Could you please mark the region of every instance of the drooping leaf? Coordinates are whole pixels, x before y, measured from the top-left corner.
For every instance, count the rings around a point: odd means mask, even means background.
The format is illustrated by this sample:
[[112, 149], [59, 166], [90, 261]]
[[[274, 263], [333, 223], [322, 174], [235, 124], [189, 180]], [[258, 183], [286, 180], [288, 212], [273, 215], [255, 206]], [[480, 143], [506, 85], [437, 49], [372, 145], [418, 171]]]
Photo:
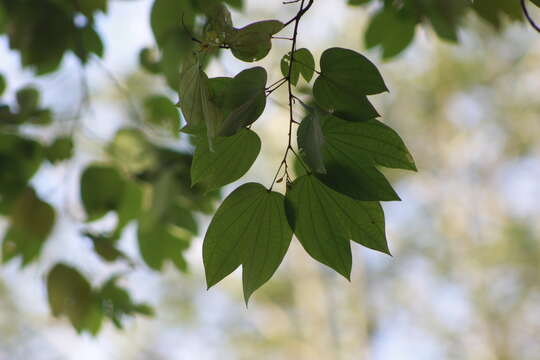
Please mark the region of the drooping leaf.
[[243, 285], [246, 304], [253, 292], [270, 279], [280, 264], [289, 246], [292, 236], [292, 232], [286, 218], [284, 198], [281, 194], [267, 190], [264, 186], [254, 183], [249, 183], [241, 186], [228, 196], [217, 211], [209, 227], [204, 240], [203, 249], [203, 255], [207, 284], [209, 288], [220, 281], [241, 265], [243, 266]]
[[298, 146], [304, 156], [307, 163], [312, 170], [319, 173], [326, 173], [326, 169], [324, 164], [323, 151], [323, 147], [325, 141], [321, 125], [321, 115], [319, 109], [311, 108], [309, 114], [301, 123], [297, 132], [297, 138]]
[[237, 134], [229, 137], [219, 137], [215, 139], [214, 146], [214, 151], [211, 151], [206, 140], [199, 139], [196, 148], [191, 169], [191, 173], [192, 185], [199, 183], [203, 184], [206, 190], [213, 190], [233, 182], [240, 178], [249, 170], [259, 154], [261, 147], [261, 142], [257, 134], [250, 130], [246, 129], [241, 129]]
[[[309, 50], [305, 48], [295, 50], [294, 57], [294, 63], [291, 69], [290, 80], [292, 84], [296, 86], [301, 75], [308, 82], [310, 82], [313, 76], [315, 67], [315, 61], [313, 56]], [[289, 76], [289, 71], [291, 56], [290, 52], [284, 56], [281, 61], [281, 71], [284, 77]]]
[[38, 256], [44, 244], [51, 232], [55, 222], [55, 212], [52, 206], [40, 199], [32, 188], [28, 187], [16, 200], [11, 210], [10, 225], [3, 240], [2, 249], [2, 261], [6, 262], [18, 256], [22, 256], [22, 264], [26, 265]]
[[271, 40], [272, 36], [282, 30], [284, 25], [282, 22], [275, 20], [269, 20], [252, 23], [240, 29], [236, 29], [230, 36], [229, 45], [234, 56], [242, 61], [251, 62], [260, 60], [268, 54], [272, 46]]
[[67, 316], [75, 329], [79, 332], [87, 331], [94, 335], [99, 331], [102, 321], [102, 314], [99, 302], [93, 293], [89, 282], [76, 270], [71, 267], [64, 264], [57, 264], [49, 273], [47, 277], [47, 291], [49, 304], [53, 314], [56, 317], [63, 315]]
[[391, 8], [384, 8], [372, 17], [371, 21], [365, 34], [365, 41], [368, 49], [378, 46], [381, 46], [383, 50], [383, 59], [391, 58], [397, 55], [407, 48], [414, 38], [416, 23], [415, 19], [402, 12], [401, 13]]
[[313, 258], [330, 267], [349, 279], [352, 263], [350, 244], [349, 239], [369, 248], [389, 254], [384, 227], [384, 214], [378, 202], [367, 202], [355, 200], [334, 191], [325, 185], [312, 175], [304, 175], [294, 181], [287, 191], [288, 218], [295, 234], [305, 249]]

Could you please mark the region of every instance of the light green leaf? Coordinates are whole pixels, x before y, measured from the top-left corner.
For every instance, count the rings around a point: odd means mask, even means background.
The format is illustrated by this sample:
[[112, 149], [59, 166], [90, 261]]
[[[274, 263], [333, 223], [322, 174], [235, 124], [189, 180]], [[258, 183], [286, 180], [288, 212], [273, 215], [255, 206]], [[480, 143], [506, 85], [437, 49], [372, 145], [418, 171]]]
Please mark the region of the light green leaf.
[[261, 142], [257, 134], [250, 130], [246, 129], [241, 129], [237, 134], [229, 137], [217, 137], [214, 142], [214, 151], [211, 151], [206, 141], [199, 139], [195, 152], [191, 169], [192, 186], [200, 182], [208, 191], [213, 190], [240, 179], [250, 168], [260, 152]]
[[18, 256], [22, 256], [22, 264], [26, 265], [38, 256], [45, 242], [52, 231], [55, 221], [55, 211], [50, 205], [40, 199], [32, 188], [26, 188], [26, 190], [18, 197], [13, 206], [10, 217], [11, 224], [7, 231], [3, 240], [2, 249], [2, 261], [6, 262]]
[[167, 97], [159, 95], [154, 95], [146, 98], [144, 102], [145, 120], [150, 123], [161, 127], [170, 132], [173, 136], [177, 137], [180, 130], [180, 119], [178, 111], [173, 102]]
[[326, 173], [322, 151], [325, 141], [321, 126], [321, 115], [318, 109], [312, 108], [314, 109], [309, 109], [310, 113], [301, 123], [298, 129], [297, 136], [298, 147], [302, 152], [309, 167], [314, 171], [320, 173]]
[[[313, 56], [309, 50], [305, 48], [295, 50], [294, 57], [294, 63], [291, 69], [290, 80], [292, 84], [296, 86], [298, 82], [300, 75], [308, 82], [310, 82], [313, 76], [315, 67], [315, 61]], [[289, 71], [291, 56], [290, 52], [284, 56], [281, 61], [281, 71], [284, 77], [289, 76]]]
[[352, 263], [350, 244], [349, 239], [369, 248], [389, 254], [384, 227], [384, 214], [378, 202], [368, 202], [358, 201], [338, 193], [323, 184], [315, 177], [311, 175], [304, 175], [293, 182], [287, 192], [288, 218], [295, 234], [305, 249], [313, 258], [330, 267], [349, 279]]
[[263, 58], [268, 54], [272, 46], [271, 40], [272, 36], [282, 30], [284, 25], [282, 22], [275, 20], [268, 20], [250, 24], [243, 28], [235, 30], [231, 35], [229, 45], [234, 56], [243, 61], [250, 62], [261, 60]]
[[228, 196], [217, 211], [208, 229], [203, 246], [203, 258], [208, 288], [219, 282], [241, 265], [243, 266], [243, 282], [244, 296], [247, 303], [252, 293], [270, 279], [281, 263], [291, 241], [292, 233], [286, 218], [284, 198], [281, 194], [269, 191], [262, 185], [254, 183], [249, 183], [241, 186]]
[[49, 273], [47, 277], [47, 291], [49, 304], [53, 314], [56, 317], [63, 315], [67, 316], [75, 329], [79, 332], [87, 331], [94, 335], [98, 332], [101, 326], [102, 318], [102, 314], [99, 303], [93, 293], [89, 282], [76, 270], [64, 264], [57, 264]]

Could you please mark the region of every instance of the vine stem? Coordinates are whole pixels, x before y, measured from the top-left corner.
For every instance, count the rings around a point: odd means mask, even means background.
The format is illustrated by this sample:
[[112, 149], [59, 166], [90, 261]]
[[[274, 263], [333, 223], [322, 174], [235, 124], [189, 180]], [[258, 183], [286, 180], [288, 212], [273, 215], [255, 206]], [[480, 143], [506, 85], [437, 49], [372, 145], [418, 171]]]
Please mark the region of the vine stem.
[[[314, 0], [301, 0], [299, 10], [295, 17], [288, 21], [284, 26], [285, 27], [294, 22], [294, 27], [292, 39], [292, 42], [288, 72], [286, 79], [288, 91], [289, 119], [288, 142], [283, 158], [275, 175], [269, 190], [271, 191], [278, 178], [280, 172], [284, 167], [284, 178], [285, 176], [288, 184], [290, 181], [288, 169], [287, 157], [290, 151], [297, 156], [299, 155], [294, 150], [292, 146], [292, 132], [293, 124], [298, 123], [294, 119], [293, 108], [296, 98], [292, 91], [291, 76], [295, 60], [294, 57], [296, 49], [299, 25], [302, 16], [310, 9], [314, 2]], [[306, 1], [308, 2], [306, 6]]]
[[531, 26], [538, 32], [540, 32], [540, 27], [534, 20], [530, 14], [526, 5], [526, 0], [520, 0], [520, 3], [524, 14]]

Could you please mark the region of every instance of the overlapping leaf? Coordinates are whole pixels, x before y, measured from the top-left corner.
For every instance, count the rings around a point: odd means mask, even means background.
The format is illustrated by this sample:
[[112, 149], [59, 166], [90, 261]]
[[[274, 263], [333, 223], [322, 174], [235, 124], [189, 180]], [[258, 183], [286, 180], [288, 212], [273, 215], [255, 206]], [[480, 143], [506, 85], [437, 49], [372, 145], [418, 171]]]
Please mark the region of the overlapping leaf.
[[384, 215], [380, 206], [377, 202], [365, 202], [352, 199], [329, 188], [312, 175], [304, 175], [294, 181], [287, 191], [288, 218], [296, 236], [304, 248], [313, 258], [330, 267], [349, 279], [352, 265], [351, 249], [349, 239], [365, 246], [385, 253], [389, 253], [384, 230]]
[[292, 236], [292, 232], [286, 218], [284, 198], [281, 194], [267, 190], [264, 186], [254, 183], [249, 183], [241, 186], [228, 196], [217, 211], [208, 229], [203, 246], [203, 255], [207, 284], [210, 287], [222, 280], [239, 266], [243, 265], [243, 286], [246, 303], [253, 292], [269, 280], [280, 264], [289, 246]]

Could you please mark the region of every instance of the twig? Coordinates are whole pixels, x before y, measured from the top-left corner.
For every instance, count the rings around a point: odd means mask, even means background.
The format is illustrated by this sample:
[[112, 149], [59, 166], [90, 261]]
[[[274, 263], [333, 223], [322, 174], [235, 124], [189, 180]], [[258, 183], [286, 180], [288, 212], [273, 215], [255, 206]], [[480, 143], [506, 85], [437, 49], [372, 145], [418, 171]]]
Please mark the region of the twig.
[[540, 27], [534, 20], [531, 16], [526, 5], [526, 0], [520, 0], [520, 3], [524, 14], [526, 18], [530, 24], [536, 31], [540, 33]]

